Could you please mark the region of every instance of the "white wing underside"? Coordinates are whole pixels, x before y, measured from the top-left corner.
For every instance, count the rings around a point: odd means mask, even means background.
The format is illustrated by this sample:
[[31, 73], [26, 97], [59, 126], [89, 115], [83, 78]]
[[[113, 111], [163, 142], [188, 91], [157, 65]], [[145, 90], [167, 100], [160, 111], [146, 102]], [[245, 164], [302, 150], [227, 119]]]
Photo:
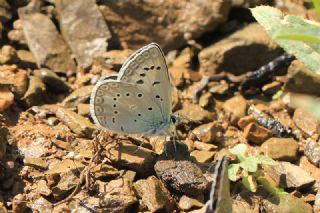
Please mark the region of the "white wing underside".
[[155, 134], [165, 128], [169, 125], [171, 112], [171, 85], [167, 67], [164, 56], [158, 44], [152, 43], [140, 49], [130, 57], [123, 65], [117, 77], [115, 75], [102, 77], [95, 86], [90, 99], [90, 109], [93, 120], [99, 125], [115, 132], [150, 134]]

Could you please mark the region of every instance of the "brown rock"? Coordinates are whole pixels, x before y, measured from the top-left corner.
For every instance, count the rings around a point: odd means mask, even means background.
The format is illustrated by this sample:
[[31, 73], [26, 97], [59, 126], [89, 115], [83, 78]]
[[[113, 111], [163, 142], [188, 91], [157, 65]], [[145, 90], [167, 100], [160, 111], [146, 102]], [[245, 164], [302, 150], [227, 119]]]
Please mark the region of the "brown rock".
[[203, 142], [206, 143], [211, 143], [216, 139], [217, 135], [222, 133], [223, 129], [223, 128], [220, 122], [216, 121], [206, 124], [204, 124], [196, 128], [192, 131], [193, 134]]
[[262, 91], [267, 94], [272, 95], [274, 94], [281, 89], [281, 85], [282, 86], [280, 82], [276, 81], [273, 81], [273, 82], [266, 84], [262, 87]]
[[90, 105], [88, 104], [79, 103], [77, 106], [77, 110], [78, 114], [82, 115], [83, 116], [88, 116], [90, 113]]
[[292, 162], [297, 160], [298, 156], [297, 157], [298, 151], [298, 143], [292, 138], [271, 138], [262, 144], [262, 145], [260, 149], [265, 155], [271, 157], [272, 159], [279, 160], [288, 161]]
[[143, 147], [139, 147], [133, 144], [128, 141], [122, 141], [120, 146], [114, 144], [110, 144], [106, 147], [105, 147], [108, 152], [107, 156], [110, 161], [116, 164], [123, 166], [128, 169], [132, 170], [138, 173], [138, 174], [142, 176], [146, 176], [152, 173], [153, 172], [153, 168], [156, 158], [156, 156], [154, 152], [150, 150]]
[[214, 158], [216, 152], [210, 151], [205, 151], [195, 150], [191, 152], [190, 155], [195, 158], [196, 161], [200, 163], [207, 163], [211, 162]]
[[239, 95], [237, 96], [235, 96], [229, 99], [224, 103], [223, 108], [227, 115], [230, 116], [230, 121], [235, 124], [240, 118], [246, 116], [247, 106], [248, 108], [246, 100], [241, 96]]
[[111, 31], [115, 33], [119, 39], [121, 44], [124, 48], [137, 49], [148, 43], [157, 42], [166, 51], [181, 47], [186, 44], [188, 40], [192, 40], [200, 37], [203, 33], [214, 30], [217, 26], [225, 21], [230, 7], [230, 1], [205, 1], [200, 0], [182, 1], [165, 1], [161, 2], [155, 1], [142, 2], [138, 0], [128, 2], [123, 0], [112, 2], [104, 1], [104, 5], [100, 5], [100, 9], [108, 23]]
[[23, 22], [23, 28], [24, 34], [28, 44], [29, 48], [33, 54], [37, 62], [38, 68], [43, 66], [51, 68], [54, 72], [65, 72], [69, 70], [75, 70], [76, 67], [72, 58], [71, 57], [68, 46], [65, 43], [63, 39], [59, 34], [53, 23], [48, 16], [46, 16], [38, 12], [37, 9], [32, 9], [34, 2], [31, 2], [29, 5], [23, 8], [19, 8], [18, 13], [20, 18]]
[[0, 22], [5, 23], [9, 21], [12, 17], [10, 4], [5, 0], [1, 0], [0, 3]]
[[36, 191], [37, 190], [39, 194], [41, 194], [45, 196], [49, 196], [51, 194], [51, 190], [49, 189], [45, 180], [41, 180], [37, 182], [37, 187]]
[[208, 92], [202, 95], [201, 96], [199, 99], [199, 105], [203, 108], [209, 107], [212, 103], [212, 99], [213, 95], [210, 93]]
[[7, 213], [8, 212], [4, 204], [2, 203], [4, 202], [0, 202], [0, 212], [3, 213]]
[[256, 144], [260, 144], [262, 143], [270, 137], [272, 136], [272, 131], [263, 127], [264, 126], [259, 125], [255, 123], [249, 123], [244, 129], [244, 136], [247, 140]]
[[316, 116], [315, 116], [309, 112], [300, 108], [299, 108], [295, 110], [293, 117], [293, 119], [295, 123], [298, 127], [309, 135], [318, 134], [320, 133], [320, 119], [317, 119]]
[[103, 53], [103, 58], [107, 66], [111, 69], [116, 70], [120, 70], [121, 67], [124, 63], [129, 57], [129, 56], [133, 54], [133, 51], [129, 49], [124, 49], [126, 50], [114, 50], [108, 51]]
[[205, 151], [212, 151], [217, 150], [218, 147], [212, 144], [205, 143], [197, 141], [195, 141], [193, 145], [194, 148], [198, 150]]
[[48, 163], [44, 160], [40, 158], [25, 157], [23, 161], [25, 165], [32, 166], [37, 168], [46, 169], [48, 168]]
[[320, 87], [320, 75], [317, 73], [309, 69], [302, 63], [297, 60], [293, 61], [295, 62], [292, 62], [288, 69], [288, 74], [289, 78], [286, 84], [285, 83], [285, 88], [292, 92], [310, 94], [319, 96], [320, 92], [318, 88]]
[[27, 208], [26, 201], [25, 203], [26, 199], [26, 196], [23, 194], [18, 194], [16, 195], [15, 195], [12, 201], [12, 211], [16, 213], [22, 213], [26, 212]]
[[70, 0], [56, 0], [55, 4], [59, 17], [59, 21], [61, 30], [64, 38], [68, 44], [72, 51], [79, 65], [83, 67], [87, 67], [92, 64], [92, 63], [95, 58], [101, 57], [107, 48], [107, 39], [111, 38], [111, 34], [104, 19], [99, 10], [94, 0], [80, 0], [76, 1]]
[[19, 67], [28, 68], [36, 69], [37, 67], [36, 62], [37, 64], [36, 60], [31, 52], [26, 50], [17, 50], [17, 55], [19, 62]]
[[0, 112], [2, 112], [11, 106], [14, 102], [14, 96], [11, 92], [7, 86], [1, 86], [0, 84]]
[[241, 117], [238, 122], [239, 123], [237, 123], [240, 128], [243, 129], [249, 124], [255, 122], [255, 120], [250, 114], [249, 116]]
[[315, 180], [315, 179], [311, 177], [309, 173], [304, 170], [300, 167], [295, 165], [288, 162], [278, 162], [280, 163], [276, 166], [270, 167], [272, 166], [264, 166], [264, 170], [277, 184], [278, 182], [280, 186], [284, 188], [296, 188], [300, 189], [301, 188], [308, 187], [314, 184]]
[[13, 63], [17, 63], [18, 61], [17, 53], [15, 49], [11, 46], [9, 45], [6, 45], [2, 46], [0, 54], [0, 64], [4, 64], [8, 63], [9, 64]]
[[70, 86], [57, 75], [57, 74], [50, 70], [45, 68], [43, 68], [39, 70], [34, 70], [34, 75], [37, 76], [42, 79], [45, 84], [54, 92], [67, 92], [70, 90]]
[[[210, 75], [224, 71], [238, 75], [257, 68], [269, 62], [281, 53], [280, 49], [272, 41], [265, 31], [262, 26], [256, 23], [249, 24], [249, 25], [220, 41], [215, 43], [212, 45], [203, 49], [199, 54], [200, 72], [205, 75]], [[248, 61], [247, 58], [254, 58], [255, 60]]]
[[306, 156], [302, 156], [299, 160], [299, 166], [310, 174], [315, 180], [319, 180], [320, 178], [320, 168], [317, 167], [310, 162]]
[[201, 122], [205, 121], [214, 120], [215, 116], [215, 114], [206, 110], [203, 109], [203, 108], [196, 104], [195, 104], [188, 103], [184, 104], [182, 109], [176, 113], [193, 121], [197, 122]]
[[112, 180], [108, 183], [100, 181], [96, 181], [98, 186], [99, 196], [101, 200], [100, 201], [99, 206], [103, 206], [102, 207], [103, 212], [117, 213], [120, 212], [130, 212], [130, 207], [137, 202], [137, 199], [134, 194], [130, 183], [129, 180], [120, 178], [116, 180]]
[[43, 99], [46, 91], [46, 87], [41, 78], [40, 78], [36, 76], [31, 76], [29, 82], [28, 88], [22, 99], [26, 102], [27, 106], [31, 107], [36, 105], [37, 106], [43, 104]]
[[68, 96], [62, 101], [63, 106], [70, 108], [72, 107], [76, 107], [79, 103], [83, 103], [89, 100], [90, 96], [94, 86], [90, 85], [86, 86], [83, 86], [75, 90]]
[[66, 125], [70, 128], [70, 130], [77, 134], [81, 137], [85, 137], [92, 138], [94, 137], [93, 132], [97, 129], [95, 125], [90, 122], [89, 120], [78, 114], [70, 110], [61, 107], [57, 110], [56, 114], [57, 118], [58, 118]]
[[166, 209], [166, 212], [172, 212], [173, 210], [173, 201], [170, 196], [170, 193], [158, 179], [154, 176], [151, 176], [146, 179], [142, 179], [137, 181], [134, 185], [135, 190], [136, 190], [138, 195], [142, 200], [142, 205], [146, 206], [149, 211], [154, 212], [158, 211], [162, 209]]
[[16, 65], [12, 65], [8, 66], [9, 65], [2, 65], [4, 66], [0, 66], [0, 83], [7, 84], [11, 84], [13, 85], [12, 92], [13, 92], [20, 97], [23, 96], [27, 89], [28, 83], [28, 75], [26, 70], [18, 69]]
[[203, 197], [193, 198], [191, 198], [185, 195], [183, 195], [180, 199], [178, 204], [180, 208], [181, 209], [185, 211], [192, 210], [190, 209], [197, 208], [202, 208], [200, 207], [204, 206]]

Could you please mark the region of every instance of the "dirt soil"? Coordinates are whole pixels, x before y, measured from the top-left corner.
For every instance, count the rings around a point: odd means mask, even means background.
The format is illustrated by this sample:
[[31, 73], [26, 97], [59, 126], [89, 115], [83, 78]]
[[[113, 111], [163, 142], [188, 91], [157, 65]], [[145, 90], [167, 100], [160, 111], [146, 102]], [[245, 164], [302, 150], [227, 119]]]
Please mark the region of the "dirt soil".
[[[170, 0], [166, 1], [50, 0], [0, 0], [0, 212], [217, 212], [208, 210], [208, 200], [217, 201], [217, 208], [227, 205], [220, 200], [229, 200], [234, 212], [293, 212], [287, 207], [294, 203], [299, 212], [320, 212], [320, 193], [319, 189], [320, 171], [320, 120], [307, 110], [292, 104], [292, 96], [319, 96], [320, 78], [291, 56], [285, 54], [269, 37], [261, 26], [255, 22], [248, 8], [263, 4], [277, 7], [287, 13], [313, 19], [314, 13], [303, 0], [266, 1], [236, 0], [214, 1], [192, 0], [188, 1]], [[149, 137], [112, 133], [95, 125], [90, 114], [90, 94], [100, 77], [118, 72], [121, 66], [132, 53], [151, 42], [157, 42], [164, 52], [173, 87], [172, 96], [173, 113], [185, 118], [177, 125], [177, 138]], [[247, 145], [249, 156], [265, 155], [277, 161], [278, 166], [264, 166], [258, 168], [274, 187], [282, 188], [288, 195], [288, 199], [274, 200], [267, 189], [258, 184], [256, 192], [250, 192], [239, 179], [229, 183], [226, 173], [228, 163], [238, 163], [236, 156], [230, 153], [229, 149], [240, 143]], [[272, 70], [270, 62], [277, 67]], [[218, 161], [226, 156], [225, 161]]]

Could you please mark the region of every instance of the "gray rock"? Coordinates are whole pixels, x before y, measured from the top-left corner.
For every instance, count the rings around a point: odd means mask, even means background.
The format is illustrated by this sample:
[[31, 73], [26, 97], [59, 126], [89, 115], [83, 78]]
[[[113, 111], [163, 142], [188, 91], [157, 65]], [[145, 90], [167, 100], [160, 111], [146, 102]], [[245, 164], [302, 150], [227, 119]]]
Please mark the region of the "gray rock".
[[152, 212], [156, 212], [160, 210], [164, 209], [168, 210], [165, 212], [172, 212], [173, 210], [173, 201], [170, 196], [170, 193], [158, 179], [154, 176], [151, 176], [146, 179], [142, 179], [137, 181], [134, 185], [134, 187], [142, 201], [142, 206], [146, 206], [149, 211]]
[[59, 17], [60, 26], [63, 36], [69, 45], [79, 65], [83, 67], [87, 67], [93, 63], [93, 59], [101, 57], [107, 48], [107, 40], [111, 38], [111, 34], [104, 19], [99, 10], [94, 0], [79, 0], [75, 1], [71, 0], [56, 0], [55, 3], [56, 7]]
[[315, 141], [311, 139], [309, 139], [306, 144], [304, 152], [308, 159], [314, 164], [318, 167], [320, 166], [320, 145]]
[[23, 21], [23, 28], [24, 34], [28, 44], [29, 48], [33, 54], [37, 62], [38, 67], [42, 67], [42, 66], [51, 68], [54, 72], [65, 72], [69, 70], [75, 70], [75, 65], [73, 60], [71, 57], [69, 49], [62, 37], [58, 32], [55, 26], [48, 16], [46, 16], [40, 13], [35, 9], [32, 8], [32, 1], [28, 6], [18, 9], [19, 18]]
[[89, 120], [82, 116], [68, 109], [62, 108], [62, 107], [57, 109], [56, 114], [57, 118], [58, 118], [66, 125], [70, 128], [70, 130], [77, 134], [78, 136], [83, 137], [92, 138], [94, 137], [93, 132], [97, 129], [95, 125], [90, 122]]
[[270, 167], [272, 166], [264, 166], [264, 169], [267, 174], [273, 179], [274, 179], [276, 183], [279, 183], [280, 187], [282, 187], [286, 189], [289, 188], [295, 188], [299, 189], [312, 186], [315, 182], [315, 178], [311, 177], [309, 173], [300, 167], [296, 165], [292, 164], [288, 162], [278, 162], [280, 163], [276, 166]]
[[103, 1], [103, 5], [99, 7], [108, 23], [111, 30], [117, 37], [120, 41], [121, 45], [125, 48], [137, 49], [148, 43], [156, 42], [166, 51], [172, 50], [183, 46], [190, 40], [198, 38], [205, 33], [213, 30], [227, 19], [231, 4], [231, 0], [217, 1], [212, 0], [210, 1], [197, 0], [183, 1], [172, 0], [162, 1], [119, 0], [115, 1]]
[[[258, 23], [253, 23], [236, 32], [228, 37], [205, 48], [199, 53], [200, 72], [205, 75], [210, 75], [224, 71], [230, 72], [237, 75], [253, 70], [267, 63], [279, 55], [281, 51], [266, 33], [264, 29]], [[254, 60], [248, 60], [248, 58], [254, 58]]]
[[178, 191], [190, 196], [194, 197], [202, 194], [209, 188], [209, 183], [202, 172], [198, 165], [192, 162], [188, 153], [186, 145], [176, 142], [176, 152], [174, 147], [173, 142], [167, 142], [166, 147], [166, 152], [161, 155], [159, 160], [155, 164], [154, 168], [158, 177], [162, 180], [168, 185]]

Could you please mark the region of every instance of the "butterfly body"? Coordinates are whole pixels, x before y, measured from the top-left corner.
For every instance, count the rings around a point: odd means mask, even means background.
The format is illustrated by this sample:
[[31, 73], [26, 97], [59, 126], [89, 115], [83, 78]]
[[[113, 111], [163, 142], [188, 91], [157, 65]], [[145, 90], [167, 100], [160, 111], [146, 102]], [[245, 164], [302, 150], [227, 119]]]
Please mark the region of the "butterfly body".
[[98, 81], [93, 90], [90, 101], [90, 109], [91, 115], [95, 123], [114, 132], [120, 132], [128, 134], [157, 135], [168, 135], [172, 125], [176, 119], [171, 119], [177, 117], [172, 115], [171, 106], [171, 89], [170, 78], [164, 56], [159, 46], [154, 42], [136, 51], [123, 65], [117, 75], [105, 76]]

